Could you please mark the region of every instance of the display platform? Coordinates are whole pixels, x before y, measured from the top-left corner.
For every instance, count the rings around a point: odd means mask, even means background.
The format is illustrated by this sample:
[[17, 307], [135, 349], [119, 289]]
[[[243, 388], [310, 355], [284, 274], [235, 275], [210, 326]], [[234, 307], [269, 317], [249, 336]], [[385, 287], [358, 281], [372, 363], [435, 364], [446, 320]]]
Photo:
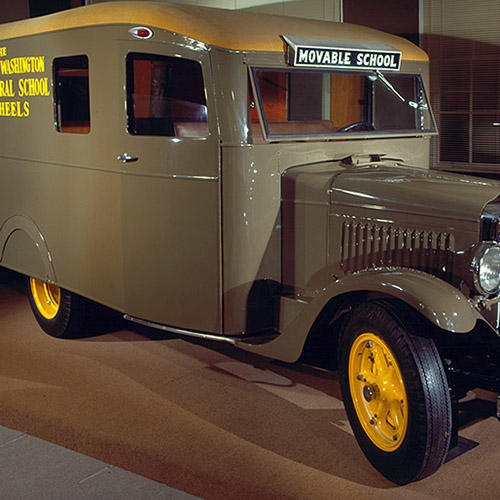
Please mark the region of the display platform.
[[23, 283], [16, 274], [0, 271], [0, 424], [87, 455], [205, 499], [243, 498], [248, 499], [320, 499], [368, 497], [372, 499], [441, 499], [498, 498], [500, 490], [496, 480], [500, 455], [500, 425], [494, 415], [493, 395], [486, 393], [471, 394], [462, 407], [459, 453], [430, 478], [404, 487], [396, 487], [377, 473], [363, 456], [350, 430], [341, 399], [337, 373], [300, 364], [288, 365], [239, 351], [228, 345], [190, 340], [132, 326], [79, 340], [55, 339], [44, 334], [35, 322], [23, 291]]

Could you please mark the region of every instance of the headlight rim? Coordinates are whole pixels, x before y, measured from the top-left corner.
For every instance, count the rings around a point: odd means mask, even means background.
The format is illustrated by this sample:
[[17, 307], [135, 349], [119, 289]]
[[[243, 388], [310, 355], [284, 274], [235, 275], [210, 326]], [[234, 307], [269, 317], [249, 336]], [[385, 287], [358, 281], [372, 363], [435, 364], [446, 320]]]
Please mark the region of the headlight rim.
[[496, 287], [492, 290], [486, 289], [481, 282], [480, 272], [482, 260], [488, 251], [495, 248], [500, 254], [500, 244], [493, 242], [486, 242], [480, 244], [475, 247], [471, 263], [471, 268], [473, 280], [473, 284], [476, 292], [486, 297], [491, 297], [497, 295], [500, 291], [500, 268], [499, 271]]

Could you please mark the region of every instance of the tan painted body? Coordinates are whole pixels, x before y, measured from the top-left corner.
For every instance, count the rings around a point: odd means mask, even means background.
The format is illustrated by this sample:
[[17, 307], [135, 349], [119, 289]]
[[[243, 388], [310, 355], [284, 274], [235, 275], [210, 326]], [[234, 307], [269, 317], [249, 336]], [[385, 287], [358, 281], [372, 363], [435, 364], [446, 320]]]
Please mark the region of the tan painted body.
[[[297, 360], [313, 323], [330, 300], [360, 292], [389, 295], [409, 303], [442, 329], [461, 333], [471, 331], [481, 316], [453, 279], [399, 257], [373, 259], [373, 251], [349, 251], [344, 240], [349, 231], [381, 224], [384, 237], [394, 241], [394, 231], [437, 235], [427, 248], [430, 252], [440, 248], [442, 233], [449, 236], [446, 251], [457, 255], [479, 241], [481, 210], [500, 193], [499, 185], [428, 173], [429, 137], [387, 134], [345, 138], [272, 141], [257, 138], [262, 130], [250, 122], [249, 67], [288, 68], [283, 34], [389, 45], [402, 52], [401, 73], [421, 74], [428, 81], [427, 55], [407, 41], [366, 28], [321, 22], [149, 3], [111, 2], [0, 27], [0, 47], [7, 47], [4, 59], [43, 55], [46, 68], [35, 77], [48, 80], [49, 95], [0, 97], [0, 101], [29, 102], [29, 116], [0, 116], [0, 262], [4, 266], [52, 283], [137, 318], [167, 328], [233, 338], [240, 347], [289, 361]], [[209, 136], [181, 138], [130, 135], [127, 131], [125, 58], [132, 51], [198, 60], [202, 67], [209, 121]], [[81, 54], [89, 56], [91, 127], [89, 134], [60, 133], [54, 125], [52, 59]], [[420, 167], [420, 171], [391, 161], [347, 168], [339, 159], [361, 154], [386, 155]], [[155, 32], [150, 40], [137, 40], [127, 30], [146, 25]], [[253, 343], [251, 336], [273, 331], [270, 343]], [[18, 89], [22, 73], [0, 76]], [[139, 159], [127, 164], [116, 159], [126, 153]], [[395, 242], [403, 250], [412, 246]]]

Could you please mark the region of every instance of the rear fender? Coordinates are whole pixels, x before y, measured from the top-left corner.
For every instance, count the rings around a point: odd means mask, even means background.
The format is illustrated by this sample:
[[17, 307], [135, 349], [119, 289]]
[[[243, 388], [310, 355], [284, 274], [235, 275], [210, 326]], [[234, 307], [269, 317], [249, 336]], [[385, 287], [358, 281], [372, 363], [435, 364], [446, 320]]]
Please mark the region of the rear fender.
[[35, 277], [50, 282], [54, 283], [56, 279], [52, 258], [44, 237], [39, 229], [31, 219], [23, 215], [15, 215], [6, 220], [4, 224], [0, 227], [0, 265], [27, 275]]

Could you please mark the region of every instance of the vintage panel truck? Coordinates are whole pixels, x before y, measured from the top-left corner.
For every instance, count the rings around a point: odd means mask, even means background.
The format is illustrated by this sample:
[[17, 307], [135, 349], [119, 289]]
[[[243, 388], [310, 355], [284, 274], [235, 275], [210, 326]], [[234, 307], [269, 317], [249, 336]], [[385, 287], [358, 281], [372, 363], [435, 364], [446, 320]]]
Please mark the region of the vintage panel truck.
[[428, 98], [428, 58], [424, 52], [404, 39], [352, 25], [149, 2], [109, 2], [0, 26], [0, 265], [28, 276], [30, 304], [42, 328], [52, 336], [78, 336], [93, 316], [88, 307], [92, 301], [121, 312], [126, 319], [176, 333], [229, 342], [243, 349], [288, 362], [297, 362], [306, 347], [315, 347], [332, 360], [337, 358], [344, 403], [355, 435], [368, 460], [391, 481], [402, 484], [430, 475], [440, 467], [457, 438], [457, 403], [469, 388], [479, 387], [498, 392], [500, 255], [500, 183], [429, 170], [429, 140], [437, 133]]

